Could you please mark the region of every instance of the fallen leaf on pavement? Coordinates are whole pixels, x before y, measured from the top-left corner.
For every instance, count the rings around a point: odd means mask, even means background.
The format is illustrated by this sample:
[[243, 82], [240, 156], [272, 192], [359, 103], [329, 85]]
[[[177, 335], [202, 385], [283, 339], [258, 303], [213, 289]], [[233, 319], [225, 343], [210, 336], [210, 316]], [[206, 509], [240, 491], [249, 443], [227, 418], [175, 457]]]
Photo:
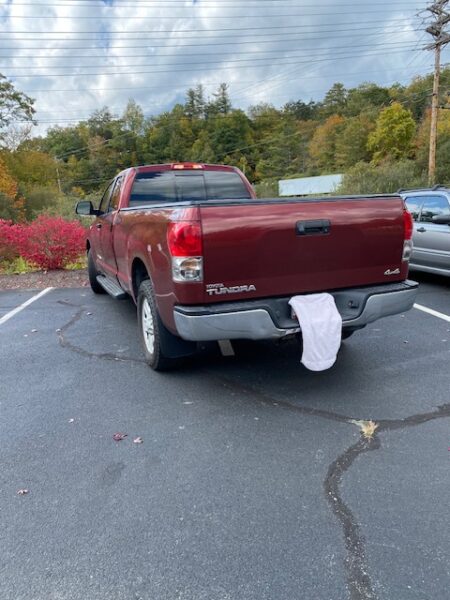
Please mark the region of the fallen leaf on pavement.
[[141, 444], [143, 443], [143, 439], [141, 437], [137, 437], [132, 441], [136, 444]]
[[18, 495], [25, 495], [29, 493], [29, 490], [27, 489], [19, 489], [17, 492]]
[[367, 439], [372, 439], [376, 430], [378, 429], [379, 425], [371, 420], [352, 420], [351, 422], [359, 427], [364, 438]]
[[116, 441], [120, 441], [126, 438], [127, 436], [127, 434], [122, 433], [118, 432], [113, 435], [113, 439]]

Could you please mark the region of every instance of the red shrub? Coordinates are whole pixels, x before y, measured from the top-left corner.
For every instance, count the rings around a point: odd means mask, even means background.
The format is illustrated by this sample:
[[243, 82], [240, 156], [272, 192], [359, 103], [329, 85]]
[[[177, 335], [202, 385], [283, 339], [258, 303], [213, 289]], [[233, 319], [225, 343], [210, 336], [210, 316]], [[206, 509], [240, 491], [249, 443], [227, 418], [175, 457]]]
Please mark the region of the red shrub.
[[42, 215], [30, 224], [23, 226], [23, 235], [19, 246], [21, 257], [45, 270], [52, 270], [62, 268], [69, 263], [77, 260], [85, 252], [86, 230], [76, 221], [66, 221], [59, 217], [51, 217]]
[[20, 254], [20, 249], [23, 239], [23, 228], [21, 225], [13, 224], [11, 221], [0, 219], [0, 261], [4, 260], [8, 261], [17, 258]]

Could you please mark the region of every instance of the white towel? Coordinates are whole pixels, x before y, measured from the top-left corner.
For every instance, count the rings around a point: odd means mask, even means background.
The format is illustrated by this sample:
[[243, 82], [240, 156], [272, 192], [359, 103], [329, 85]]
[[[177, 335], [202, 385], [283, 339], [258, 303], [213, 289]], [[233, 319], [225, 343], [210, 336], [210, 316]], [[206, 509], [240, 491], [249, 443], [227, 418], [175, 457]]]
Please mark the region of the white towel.
[[306, 368], [315, 371], [327, 370], [335, 363], [342, 339], [342, 318], [336, 307], [333, 296], [327, 293], [293, 296], [289, 302], [297, 317], [301, 328], [303, 340], [303, 353], [301, 361]]

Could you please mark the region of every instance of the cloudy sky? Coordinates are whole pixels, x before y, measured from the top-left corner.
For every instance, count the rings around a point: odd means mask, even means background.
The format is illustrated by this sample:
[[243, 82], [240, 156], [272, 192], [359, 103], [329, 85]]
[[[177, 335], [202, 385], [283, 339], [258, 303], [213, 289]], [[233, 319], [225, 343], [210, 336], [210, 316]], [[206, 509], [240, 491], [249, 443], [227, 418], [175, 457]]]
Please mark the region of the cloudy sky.
[[[0, 72], [12, 80], [16, 86], [34, 98], [41, 129], [57, 124], [68, 125], [87, 117], [95, 110], [107, 105], [117, 115], [121, 114], [129, 98], [134, 98], [143, 108], [146, 115], [157, 114], [182, 100], [187, 88], [202, 83], [210, 95], [221, 82], [228, 82], [234, 106], [245, 108], [258, 102], [269, 102], [279, 106], [289, 100], [320, 99], [335, 80], [349, 87], [368, 80], [387, 85], [396, 81], [407, 83], [413, 75], [429, 72], [432, 64], [432, 54], [422, 49], [428, 38], [418, 13], [427, 3], [422, 0], [190, 0], [0, 0]], [[447, 49], [443, 56], [444, 63], [450, 54]]]

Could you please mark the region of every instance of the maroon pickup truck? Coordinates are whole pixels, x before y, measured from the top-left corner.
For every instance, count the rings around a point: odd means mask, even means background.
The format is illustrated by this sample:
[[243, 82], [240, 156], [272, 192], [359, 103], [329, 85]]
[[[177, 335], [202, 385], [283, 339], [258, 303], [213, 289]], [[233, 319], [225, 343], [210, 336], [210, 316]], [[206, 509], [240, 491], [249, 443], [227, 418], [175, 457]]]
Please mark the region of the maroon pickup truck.
[[78, 202], [77, 214], [95, 216], [87, 241], [90, 285], [95, 293], [107, 292], [116, 298], [131, 296], [137, 305], [139, 330], [148, 364], [155, 370], [167, 369], [177, 358], [194, 353], [197, 342], [236, 339], [274, 339], [300, 332], [299, 324], [287, 303], [292, 296], [325, 291], [332, 294], [343, 321], [343, 338], [379, 318], [409, 310], [413, 305], [418, 285], [407, 278], [411, 250], [412, 220], [399, 195], [317, 198], [257, 199], [250, 184], [238, 169], [228, 166], [181, 163], [130, 168], [118, 174], [107, 188], [96, 210], [89, 201]]

